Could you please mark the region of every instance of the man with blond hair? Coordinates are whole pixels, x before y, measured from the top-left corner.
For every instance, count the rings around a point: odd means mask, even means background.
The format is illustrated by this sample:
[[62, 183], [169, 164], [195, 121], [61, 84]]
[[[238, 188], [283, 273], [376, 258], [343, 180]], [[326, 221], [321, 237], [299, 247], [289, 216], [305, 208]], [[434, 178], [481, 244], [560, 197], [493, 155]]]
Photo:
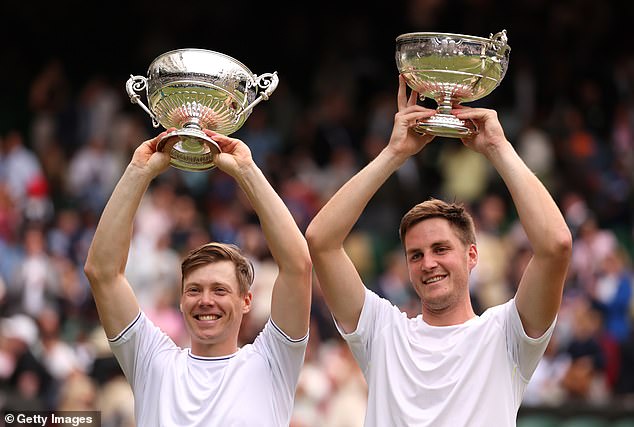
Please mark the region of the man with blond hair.
[[311, 263], [306, 243], [291, 214], [252, 159], [249, 148], [242, 141], [206, 130], [207, 135], [219, 144], [221, 151], [213, 158], [216, 166], [234, 178], [243, 190], [258, 216], [271, 253], [280, 269], [273, 288], [270, 319], [252, 344], [238, 348], [238, 336], [243, 317], [251, 310], [252, 296], [250, 289], [254, 273], [251, 263], [235, 245], [216, 243], [206, 244], [188, 254], [182, 264], [180, 308], [191, 339], [191, 348], [181, 349], [144, 315], [124, 274], [134, 218], [141, 200], [151, 181], [169, 166], [169, 155], [156, 150], [157, 143], [164, 133], [139, 145], [105, 208], [89, 251], [85, 267], [100, 318], [111, 346], [134, 393], [137, 427], [212, 426], [289, 426], [294, 396], [307, 344], [311, 288]]

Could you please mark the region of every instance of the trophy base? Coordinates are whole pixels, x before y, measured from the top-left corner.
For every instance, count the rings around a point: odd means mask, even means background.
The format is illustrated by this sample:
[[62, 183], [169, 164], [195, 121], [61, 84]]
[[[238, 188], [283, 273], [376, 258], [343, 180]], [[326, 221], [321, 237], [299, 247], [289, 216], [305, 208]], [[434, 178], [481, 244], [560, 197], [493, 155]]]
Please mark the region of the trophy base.
[[195, 128], [183, 128], [164, 136], [157, 144], [157, 151], [165, 152], [169, 149], [170, 157], [170, 165], [178, 169], [186, 171], [203, 171], [211, 169], [215, 167], [213, 160], [214, 155], [221, 151], [217, 143], [200, 130]]
[[462, 138], [477, 134], [478, 132], [477, 128], [471, 120], [461, 120], [451, 114], [439, 113], [427, 119], [419, 121], [413, 129], [416, 133], [423, 134], [428, 134], [438, 136], [453, 138]]

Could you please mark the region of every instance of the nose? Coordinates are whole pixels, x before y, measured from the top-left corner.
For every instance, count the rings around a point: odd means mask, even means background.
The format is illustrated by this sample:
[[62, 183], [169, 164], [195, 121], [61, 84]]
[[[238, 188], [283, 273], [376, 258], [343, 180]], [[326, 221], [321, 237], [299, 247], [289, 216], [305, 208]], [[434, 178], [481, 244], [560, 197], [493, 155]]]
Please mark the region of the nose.
[[427, 255], [423, 257], [421, 264], [421, 269], [424, 270], [433, 270], [436, 266], [437, 268], [438, 264], [434, 257], [429, 255]]
[[202, 291], [200, 296], [199, 303], [200, 306], [209, 306], [213, 305], [215, 301], [213, 292], [210, 290], [206, 290]]

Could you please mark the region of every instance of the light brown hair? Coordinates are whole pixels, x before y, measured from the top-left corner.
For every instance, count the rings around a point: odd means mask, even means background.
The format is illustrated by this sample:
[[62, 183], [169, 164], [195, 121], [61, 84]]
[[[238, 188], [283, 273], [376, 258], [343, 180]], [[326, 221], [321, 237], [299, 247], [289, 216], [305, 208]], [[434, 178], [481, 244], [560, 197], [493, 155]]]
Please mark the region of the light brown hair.
[[450, 203], [434, 198], [430, 199], [416, 205], [403, 216], [399, 229], [400, 238], [403, 244], [406, 233], [409, 229], [421, 221], [432, 218], [442, 218], [447, 220], [456, 231], [459, 238], [465, 245], [476, 244], [474, 220], [465, 209], [463, 204], [454, 203]]
[[252, 263], [242, 252], [236, 245], [213, 242], [203, 245], [193, 250], [186, 256], [182, 262], [181, 269], [182, 275], [181, 292], [182, 292], [186, 275], [198, 268], [210, 264], [226, 260], [230, 261], [235, 265], [236, 275], [238, 280], [240, 295], [242, 296], [246, 295], [250, 288], [254, 278], [254, 272]]

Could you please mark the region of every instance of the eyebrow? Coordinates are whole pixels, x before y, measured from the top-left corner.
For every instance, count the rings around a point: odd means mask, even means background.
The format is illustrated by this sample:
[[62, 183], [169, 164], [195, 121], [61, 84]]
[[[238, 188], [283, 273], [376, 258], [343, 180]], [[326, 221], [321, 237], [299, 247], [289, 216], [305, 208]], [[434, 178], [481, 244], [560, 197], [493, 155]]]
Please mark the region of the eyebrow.
[[190, 287], [193, 286], [204, 287], [206, 286], [214, 288], [221, 287], [226, 287], [231, 288], [231, 286], [229, 283], [221, 282], [213, 282], [208, 284], [204, 284], [194, 281], [190, 282], [184, 282], [184, 288]]
[[[451, 246], [451, 241], [449, 240], [441, 240], [431, 244], [430, 246], [432, 249], [441, 246]], [[405, 252], [408, 254], [419, 252], [423, 252], [420, 248], [416, 247], [415, 248], [409, 249]]]
[[432, 243], [431, 247], [434, 248], [434, 247], [443, 246], [451, 246], [451, 241], [447, 240], [443, 240], [436, 242]]

